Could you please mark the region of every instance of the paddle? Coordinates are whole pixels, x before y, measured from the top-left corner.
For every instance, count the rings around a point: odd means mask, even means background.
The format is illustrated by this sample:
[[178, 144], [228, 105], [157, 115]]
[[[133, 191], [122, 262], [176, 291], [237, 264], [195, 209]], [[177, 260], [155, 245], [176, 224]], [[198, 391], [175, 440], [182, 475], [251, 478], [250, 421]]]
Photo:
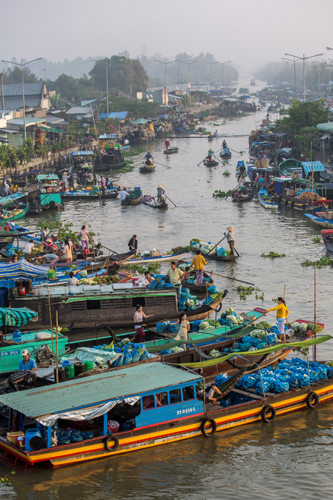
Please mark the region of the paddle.
[[218, 161], [219, 164], [220, 162], [219, 158], [218, 158], [214, 155], [216, 154], [213, 154], [214, 158]]
[[178, 206], [164, 193], [164, 196], [176, 207]]
[[203, 255], [206, 256], [207, 256], [226, 238], [226, 234], [211, 250], [210, 250], [207, 254]]
[[234, 247], [234, 250], [239, 258], [240, 255], [236, 249]]
[[213, 271], [206, 271], [209, 272], [220, 277], [222, 277], [226, 279], [228, 279], [239, 282], [251, 285], [251, 286], [255, 286], [255, 284], [242, 280], [237, 279], [232, 277], [227, 277], [229, 276], [222, 275]]
[[155, 163], [159, 164], [159, 165], [169, 168], [171, 167], [168, 165], [163, 164], [159, 162], [158, 163], [155, 159]]
[[205, 158], [196, 165], [198, 166], [202, 163], [204, 162]]

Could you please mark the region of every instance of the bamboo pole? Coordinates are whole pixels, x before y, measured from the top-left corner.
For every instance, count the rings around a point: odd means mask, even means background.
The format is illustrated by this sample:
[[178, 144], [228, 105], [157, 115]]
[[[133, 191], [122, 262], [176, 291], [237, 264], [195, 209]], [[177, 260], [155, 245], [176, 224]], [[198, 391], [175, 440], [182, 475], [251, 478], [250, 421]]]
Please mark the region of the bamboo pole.
[[247, 284], [254, 286], [256, 285], [253, 283], [252, 283], [245, 281], [223, 275], [220, 274], [212, 271], [208, 271], [206, 272], [211, 272], [211, 273], [220, 277], [221, 277], [235, 281]]
[[285, 301], [286, 293], [286, 284], [284, 284], [284, 288], [283, 297]]
[[[314, 331], [314, 337], [317, 338], [317, 275], [317, 264], [315, 264], [314, 269]], [[314, 361], [316, 361], [316, 356], [317, 354], [316, 349], [316, 345], [314, 345], [313, 353], [314, 357]]]
[[56, 383], [59, 383], [59, 379], [58, 364], [59, 360], [58, 355], [58, 310], [56, 310]]
[[49, 284], [47, 280], [47, 284], [48, 300], [48, 306], [49, 310], [50, 326], [51, 333], [52, 347], [52, 351], [54, 352], [53, 334], [52, 316], [51, 306], [49, 290]]

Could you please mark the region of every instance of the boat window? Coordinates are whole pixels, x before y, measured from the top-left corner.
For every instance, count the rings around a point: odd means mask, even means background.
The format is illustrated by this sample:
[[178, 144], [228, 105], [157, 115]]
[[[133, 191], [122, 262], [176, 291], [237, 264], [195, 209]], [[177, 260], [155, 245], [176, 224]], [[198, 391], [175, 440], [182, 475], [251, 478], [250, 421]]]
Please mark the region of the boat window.
[[95, 309], [101, 309], [101, 301], [99, 300], [87, 300], [87, 308], [88, 310]]
[[191, 386], [183, 388], [183, 401], [189, 400], [190, 399], [194, 399], [194, 391], [193, 386]]
[[180, 389], [174, 389], [169, 392], [170, 400], [170, 404], [176, 403], [181, 401], [181, 394]]
[[149, 396], [144, 396], [142, 399], [142, 408], [145, 409], [154, 408], [155, 406], [154, 395], [147, 395]]
[[157, 406], [164, 406], [168, 405], [168, 396], [167, 392], [163, 392], [163, 393], [156, 394], [156, 402]]

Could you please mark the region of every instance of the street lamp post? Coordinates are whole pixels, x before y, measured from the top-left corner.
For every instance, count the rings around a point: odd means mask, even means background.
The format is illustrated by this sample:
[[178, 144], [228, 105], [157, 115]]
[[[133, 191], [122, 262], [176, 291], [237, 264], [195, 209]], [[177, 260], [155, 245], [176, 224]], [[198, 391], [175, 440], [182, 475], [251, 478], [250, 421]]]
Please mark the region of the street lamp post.
[[294, 70], [294, 95], [296, 99], [297, 86], [296, 77], [296, 63], [298, 60], [299, 59], [295, 56], [293, 56], [293, 59], [284, 57], [280, 58], [282, 59], [291, 62], [293, 62]]
[[26, 123], [25, 104], [24, 83], [24, 67], [33, 62], [38, 61], [43, 59], [40, 57], [23, 63], [21, 59], [21, 63], [14, 62], [12, 61], [2, 60], [2, 62], [13, 64], [17, 66], [21, 67], [22, 77], [22, 97], [23, 109], [24, 129], [24, 138], [25, 142], [27, 140], [26, 127]]
[[171, 61], [167, 61], [155, 60], [155, 62], [160, 62], [158, 63], [164, 64], [165, 69], [164, 82], [164, 97], [165, 111], [166, 113], [166, 79], [167, 73], [166, 71], [167, 65], [172, 63], [176, 62], [175, 60]]
[[321, 56], [324, 54], [322, 53], [321, 53], [309, 56], [305, 56], [304, 53], [302, 57], [287, 53], [286, 53], [283, 55], [289, 56], [295, 58], [295, 60], [302, 60], [303, 62], [303, 99], [305, 103], [306, 90], [305, 71], [305, 61], [312, 58]]
[[184, 65], [185, 63], [188, 67], [189, 87], [189, 102], [191, 107], [191, 65], [198, 62], [198, 60], [193, 60], [191, 61], [179, 61], [182, 62]]
[[210, 80], [211, 88], [211, 97], [212, 95], [213, 78], [213, 65], [218, 64], [220, 64], [220, 62], [218, 61], [211, 62], [205, 61], [205, 63], [210, 65], [211, 67], [211, 76]]
[[221, 87], [223, 90], [224, 82], [224, 65], [227, 64], [231, 63], [231, 61], [226, 61], [221, 63]]

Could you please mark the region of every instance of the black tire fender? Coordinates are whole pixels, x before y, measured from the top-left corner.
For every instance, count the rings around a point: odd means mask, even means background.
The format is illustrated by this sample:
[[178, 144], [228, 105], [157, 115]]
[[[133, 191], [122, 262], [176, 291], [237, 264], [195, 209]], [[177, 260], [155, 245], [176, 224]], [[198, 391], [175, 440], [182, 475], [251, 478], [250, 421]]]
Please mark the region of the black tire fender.
[[216, 312], [220, 312], [222, 308], [222, 301], [217, 308], [215, 310]]
[[319, 401], [319, 397], [317, 393], [315, 392], [309, 392], [306, 397], [305, 401], [307, 406], [310, 408], [314, 408], [318, 405]]
[[[214, 419], [204, 418], [201, 423], [200, 428], [201, 432], [205, 437], [209, 437], [215, 433], [216, 431], [216, 422]], [[205, 427], [207, 423], [211, 424], [211, 431], [209, 432], [206, 431], [209, 430], [205, 428]]]
[[111, 434], [110, 435], [106, 437], [104, 442], [105, 446], [105, 449], [108, 451], [113, 452], [117, 450], [119, 445], [119, 441], [117, 437], [115, 435]]
[[275, 419], [276, 411], [274, 407], [270, 405], [265, 405], [261, 410], [260, 414], [263, 421], [263, 422], [267, 422], [267, 423]]

